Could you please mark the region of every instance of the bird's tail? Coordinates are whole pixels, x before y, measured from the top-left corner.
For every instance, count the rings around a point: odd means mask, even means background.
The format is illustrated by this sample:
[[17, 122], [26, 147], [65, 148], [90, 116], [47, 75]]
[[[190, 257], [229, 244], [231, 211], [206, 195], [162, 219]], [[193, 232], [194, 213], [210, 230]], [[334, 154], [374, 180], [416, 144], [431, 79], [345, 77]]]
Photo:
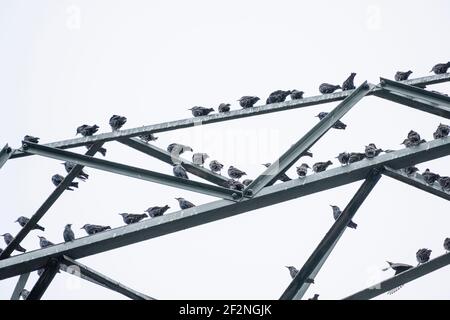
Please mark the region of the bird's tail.
[[357, 229], [357, 224], [352, 221], [351, 220], [348, 224], [348, 227], [355, 229]]
[[24, 253], [26, 252], [26, 249], [20, 246], [17, 246], [16, 250]]
[[107, 150], [105, 148], [101, 148], [97, 151], [101, 153], [104, 158], [106, 155]]
[[72, 182], [71, 185], [72, 187], [77, 188], [78, 188], [78, 182]]
[[35, 228], [42, 231], [45, 231], [45, 228], [41, 226], [37, 225], [36, 226]]
[[88, 179], [89, 178], [89, 174], [82, 172], [81, 172], [79, 176], [80, 179], [84, 181]]

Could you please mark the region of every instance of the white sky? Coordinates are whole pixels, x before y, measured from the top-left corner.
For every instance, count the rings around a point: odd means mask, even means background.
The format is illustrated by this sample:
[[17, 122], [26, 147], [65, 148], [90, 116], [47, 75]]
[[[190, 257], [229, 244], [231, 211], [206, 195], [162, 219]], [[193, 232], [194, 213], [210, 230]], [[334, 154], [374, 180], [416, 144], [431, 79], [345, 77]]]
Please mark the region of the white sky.
[[[126, 115], [128, 128], [190, 117], [187, 108], [197, 105], [217, 107], [220, 102], [231, 102], [236, 109], [236, 99], [244, 95], [258, 95], [264, 100], [272, 90], [294, 88], [305, 91], [305, 96], [317, 95], [321, 82], [340, 83], [352, 72], [357, 72], [356, 81], [377, 83], [380, 76], [391, 78], [397, 70], [414, 70], [412, 77], [427, 76], [434, 63], [449, 61], [450, 5], [448, 1], [227, 1], [39, 1], [0, 0], [0, 107], [3, 115], [0, 143], [18, 147], [24, 134], [37, 135], [45, 143], [74, 137], [77, 125], [98, 123], [101, 132], [109, 131], [108, 119], [113, 114]], [[343, 209], [361, 183], [356, 183], [83, 259], [83, 263], [126, 285], [159, 299], [277, 299], [291, 281], [285, 265], [301, 267], [334, 221], [329, 204], [337, 204]], [[443, 240], [450, 235], [449, 203], [384, 176], [354, 218], [359, 229], [346, 232], [306, 294], [306, 298], [318, 292], [323, 299], [339, 299], [390, 276], [392, 272], [381, 272], [386, 260], [415, 264], [415, 252], [422, 247], [433, 249], [432, 257], [444, 254]], [[156, 145], [165, 148], [171, 141], [187, 144], [221, 162], [241, 168], [254, 178], [264, 170], [260, 163], [273, 161], [317, 122], [317, 112], [332, 110], [334, 104], [324, 105], [160, 134]], [[179, 209], [174, 197], [182, 196], [196, 204], [207, 203], [215, 198], [89, 169], [90, 179], [75, 192], [66, 192], [39, 223], [47, 228], [45, 233], [32, 231], [22, 245], [29, 250], [38, 249], [38, 233], [55, 242], [61, 242], [64, 224], [73, 223], [77, 236], [85, 235], [79, 228], [85, 223], [122, 225], [118, 212], [141, 212], [149, 206], [169, 204], [172, 212]], [[342, 151], [358, 151], [371, 141], [383, 148], [398, 149], [408, 131], [413, 128], [429, 140], [436, 126], [445, 119], [369, 96], [343, 118], [348, 130], [332, 130], [312, 148], [314, 159], [306, 159], [309, 164], [330, 159]], [[20, 215], [31, 216], [53, 189], [50, 177], [56, 173], [65, 174], [61, 162], [35, 156], [8, 162], [0, 172], [0, 191], [2, 206], [0, 232], [18, 233], [20, 226], [12, 222]], [[123, 299], [121, 295], [64, 274], [59, 273], [45, 294], [44, 299]], [[450, 299], [449, 268], [445, 268], [408, 284], [393, 296], [383, 295], [379, 299]], [[170, 166], [118, 144], [109, 142], [107, 159], [171, 174]], [[421, 171], [428, 167], [444, 175], [450, 175], [447, 158], [419, 165]], [[18, 277], [0, 281], [0, 299], [9, 299]], [[450, 92], [450, 84], [433, 85], [434, 90]], [[38, 277], [34, 271], [26, 286], [29, 290]], [[295, 167], [287, 172], [295, 178]]]

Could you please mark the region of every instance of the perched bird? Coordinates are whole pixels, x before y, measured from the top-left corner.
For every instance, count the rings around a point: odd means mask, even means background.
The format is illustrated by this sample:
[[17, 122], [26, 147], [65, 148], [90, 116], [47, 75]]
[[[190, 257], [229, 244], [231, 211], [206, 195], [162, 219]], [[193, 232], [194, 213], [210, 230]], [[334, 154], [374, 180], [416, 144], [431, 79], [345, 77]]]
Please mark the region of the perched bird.
[[[283, 173], [279, 175], [278, 180], [284, 182], [290, 181], [293, 180], [284, 173]], [[271, 163], [270, 163], [261, 164], [267, 168], [269, 168], [271, 165]]]
[[442, 189], [442, 190], [446, 191], [450, 191], [450, 177], [448, 176], [438, 177], [438, 182], [440, 185]]
[[354, 79], [356, 75], [356, 73], [352, 72], [348, 78], [343, 82], [342, 89], [344, 91], [348, 90], [352, 90], [356, 88], [354, 84]]
[[[336, 221], [340, 216], [342, 213], [342, 212], [339, 207], [334, 205], [330, 205], [332, 208], [333, 212], [333, 216]], [[357, 224], [352, 221], [351, 221], [346, 225], [350, 228], [356, 229], [357, 228]]]
[[371, 159], [379, 155], [383, 150], [379, 148], [378, 149], [374, 143], [371, 143], [367, 146], [365, 146], [365, 154], [366, 158]]
[[45, 248], [51, 246], [52, 246], [55, 244], [53, 243], [45, 238], [45, 237], [42, 236], [38, 236], [39, 240], [40, 238], [39, 243], [41, 248]]
[[205, 116], [212, 112], [214, 112], [214, 109], [212, 108], [208, 108], [197, 106], [194, 107], [187, 110], [191, 110], [192, 114], [194, 117], [198, 117]]
[[229, 112], [230, 111], [230, 107], [231, 105], [227, 103], [221, 103], [218, 108], [219, 113]]
[[70, 242], [74, 240], [75, 240], [75, 235], [72, 229], [71, 228], [72, 224], [66, 224], [66, 225], [63, 232], [63, 238], [65, 242]]
[[326, 161], [328, 162], [318, 162], [314, 164], [312, 168], [315, 173], [317, 173], [325, 171], [329, 165], [334, 164], [330, 161]]
[[352, 153], [349, 154], [349, 158], [348, 162], [349, 164], [363, 160], [366, 156], [365, 153], [350, 152]]
[[427, 168], [422, 174], [421, 174], [426, 183], [431, 185], [435, 183], [440, 177], [441, 176], [432, 172]]
[[445, 250], [450, 252], [450, 238], [446, 238], [444, 241], [444, 244], [443, 245]]
[[121, 215], [125, 224], [129, 225], [130, 224], [136, 223], [148, 217], [147, 214], [143, 213], [144, 214], [133, 214], [123, 213], [119, 213], [119, 215]]
[[[98, 149], [98, 151], [101, 155], [102, 153], [103, 158], [104, 156], [105, 158], [107, 151], [108, 150], [102, 147]], [[93, 144], [88, 144], [87, 146], [86, 144], [86, 149], [89, 149], [92, 145]]]
[[302, 178], [306, 176], [307, 174], [308, 169], [310, 168], [308, 164], [304, 163], [303, 163], [298, 167], [296, 167], [296, 171], [299, 178]]
[[184, 145], [176, 143], [171, 143], [167, 148], [167, 152], [177, 155], [177, 156], [182, 154], [185, 152], [191, 151], [192, 153], [193, 149], [191, 147]]
[[292, 90], [290, 94], [290, 98], [293, 100], [302, 99], [303, 97], [304, 92], [303, 91], [295, 90], [296, 89]]
[[209, 155], [205, 153], [194, 153], [192, 156], [192, 162], [196, 165], [203, 166], [207, 158], [209, 158]]
[[243, 96], [238, 100], [240, 104], [241, 107], [244, 108], [244, 109], [253, 107], [255, 103], [257, 103], [260, 99], [259, 97], [253, 96]]
[[402, 81], [407, 80], [409, 76], [413, 73], [410, 69], [409, 71], [404, 72], [400, 71], [397, 71], [394, 77], [395, 80], [398, 81]]
[[319, 294], [313, 294], [315, 295], [307, 300], [318, 300]]
[[419, 134], [413, 130], [409, 130], [411, 131], [409, 132], [407, 138], [413, 143], [419, 143], [421, 140], [421, 138]]
[[223, 167], [223, 164], [216, 160], [212, 160], [209, 164], [209, 166], [211, 170], [212, 171], [216, 173], [217, 173], [218, 171], [219, 175]]
[[123, 125], [127, 122], [127, 118], [123, 116], [115, 115], [114, 115], [110, 118], [109, 123], [113, 131], [115, 131], [120, 130]]
[[186, 179], [189, 179], [185, 169], [184, 168], [181, 164], [175, 164], [173, 167], [173, 173], [175, 177]]
[[322, 83], [319, 87], [319, 89], [320, 93], [324, 94], [328, 94], [332, 93], [338, 89], [341, 89], [341, 86], [339, 85], [334, 85], [327, 83]]
[[23, 139], [23, 141], [27, 142], [36, 143], [36, 144], [39, 143], [40, 138], [39, 137], [35, 137], [30, 135], [25, 135]]
[[[30, 219], [26, 217], [22, 216], [21, 216], [14, 222], [18, 222], [21, 227], [23, 227], [28, 223]], [[31, 229], [34, 230], [38, 230], [45, 231], [45, 228], [37, 224]]]
[[417, 146], [421, 144], [422, 143], [426, 142], [426, 140], [422, 139], [418, 142], [413, 142], [409, 139], [405, 139], [401, 144], [408, 148], [411, 147]]
[[151, 141], [155, 141], [159, 138], [155, 136], [151, 133], [145, 133], [147, 134], [143, 134], [138, 136], [141, 141], [142, 139], [142, 141], [147, 143]]
[[85, 125], [82, 125], [77, 128], [77, 132], [76, 135], [80, 134], [85, 137], [90, 136], [91, 136], [98, 131], [99, 127], [100, 126], [95, 125], [91, 126], [87, 125], [83, 124]]
[[423, 248], [424, 249], [419, 249], [416, 254], [416, 258], [418, 262], [419, 265], [425, 263], [429, 261], [432, 250]]
[[151, 207], [144, 211], [147, 212], [150, 217], [154, 218], [160, 216], [162, 216], [170, 207], [167, 205], [166, 205], [162, 207], [157, 206]]
[[442, 74], [447, 73], [448, 68], [450, 68], [450, 62], [446, 62], [448, 63], [440, 63], [436, 65], [432, 68], [430, 72], [434, 72], [436, 74]]
[[232, 166], [230, 166], [228, 170], [228, 174], [230, 178], [234, 179], [238, 179], [239, 180], [242, 176], [246, 175], [246, 173]]
[[[343, 121], [337, 120], [332, 127], [336, 129], [345, 129], [347, 125], [342, 122]], [[315, 117], [318, 117], [320, 121], [328, 115], [328, 112], [321, 112]]]
[[[2, 235], [0, 235], [4, 237], [4, 240], [7, 246], [8, 245], [14, 240], [14, 238], [10, 233], [6, 233]], [[25, 249], [19, 245], [18, 244], [15, 250], [18, 251], [22, 252], [26, 252], [26, 249]]]
[[229, 179], [229, 180], [223, 183], [223, 185], [227, 188], [229, 188], [233, 190], [243, 191], [245, 189], [245, 185], [242, 183], [238, 181], [233, 179]]
[[[64, 179], [64, 176], [57, 174], [56, 174], [52, 176], [52, 180], [53, 184], [57, 187]], [[66, 190], [70, 190], [72, 191], [75, 190], [70, 187], [78, 188], [78, 182], [72, 182], [71, 181], [70, 186], [67, 187]]]
[[23, 300], [27, 300], [28, 297], [30, 293], [27, 289], [22, 289], [21, 293], [20, 291], [20, 296]]
[[246, 179], [245, 180], [244, 179], [242, 183], [244, 186], [248, 186], [254, 181], [251, 179]]
[[345, 152], [341, 152], [336, 158], [337, 158], [339, 162], [343, 165], [347, 165], [349, 162], [350, 157], [350, 153]]
[[[386, 261], [389, 265], [389, 267], [382, 269], [382, 271], [386, 271], [390, 269], [392, 269], [395, 271], [395, 275], [397, 275], [412, 268], [413, 268], [413, 266], [405, 264], [399, 263], [394, 263], [387, 261]], [[394, 293], [403, 287], [403, 285], [401, 285], [389, 291], [388, 294], [392, 294]]]
[[449, 136], [450, 132], [450, 126], [446, 125], [441, 123], [433, 134], [434, 139], [444, 138], [445, 137]]
[[281, 90], [276, 90], [270, 94], [266, 101], [266, 104], [277, 103], [284, 102], [287, 97], [288, 96], [292, 93], [291, 92], [290, 90], [285, 91]]
[[291, 278], [294, 279], [298, 273], [300, 271], [295, 268], [296, 267], [290, 266], [286, 266], [286, 267], [289, 271]]
[[420, 170], [418, 168], [414, 166], [410, 166], [410, 167], [403, 168], [403, 171], [409, 176], [414, 175], [412, 174], [416, 174], [414, 173]]
[[194, 207], [195, 207], [195, 205], [189, 201], [183, 198], [175, 198], [178, 202], [181, 209], [183, 210], [188, 209]]
[[[67, 173], [69, 173], [76, 165], [75, 163], [67, 161], [67, 162], [62, 163], [64, 166]], [[89, 175], [85, 172], [82, 169], [79, 174], [78, 172], [77, 178], [83, 181], [85, 181], [88, 179]]]
[[109, 226], [105, 226], [89, 224], [85, 224], [81, 229], [84, 229], [88, 235], [93, 235], [97, 233], [105, 231], [112, 228]]

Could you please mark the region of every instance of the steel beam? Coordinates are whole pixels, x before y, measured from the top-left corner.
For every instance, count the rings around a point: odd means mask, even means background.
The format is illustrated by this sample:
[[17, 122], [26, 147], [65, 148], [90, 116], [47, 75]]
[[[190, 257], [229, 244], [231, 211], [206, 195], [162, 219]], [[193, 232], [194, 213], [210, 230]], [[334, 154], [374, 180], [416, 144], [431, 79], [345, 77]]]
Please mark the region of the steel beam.
[[380, 80], [381, 90], [376, 91], [374, 94], [379, 97], [399, 103], [419, 110], [450, 119], [450, 97], [429, 91], [411, 85], [382, 78]]
[[368, 94], [373, 87], [366, 81], [356, 89], [348, 96], [324, 118], [320, 121], [299, 140], [288, 149], [285, 153], [250, 184], [246, 190], [246, 195], [251, 196], [258, 193], [263, 188], [270, 184], [272, 184], [277, 180], [279, 175], [283, 173], [288, 169], [306, 152], [340, 119], [358, 102], [366, 95]]
[[423, 178], [420, 174], [416, 174], [409, 176], [401, 170], [395, 170], [388, 167], [385, 167], [383, 174], [387, 176], [427, 192], [442, 198], [446, 200], [450, 200], [450, 193], [445, 191], [441, 188], [436, 181], [432, 186], [426, 183]]
[[56, 274], [59, 270], [59, 263], [58, 259], [52, 258], [47, 263], [44, 271], [29, 294], [26, 300], [40, 300], [54, 278]]
[[[12, 253], [26, 236], [33, 228], [51, 207], [57, 200], [80, 172], [84, 167], [80, 165], [76, 165], [60, 184], [50, 195], [31, 218], [28, 222], [19, 232], [14, 239], [5, 249], [0, 255], [0, 260], [9, 257]], [[99, 143], [92, 145], [86, 153], [89, 156], [93, 156], [101, 147], [103, 143]]]
[[375, 170], [369, 174], [369, 175], [344, 210], [340, 216], [333, 225], [295, 277], [279, 299], [284, 300], [300, 300], [310, 285], [307, 280], [310, 279], [314, 279], [324, 264], [346, 229], [357, 211], [373, 189], [381, 177], [379, 170]]
[[118, 142], [146, 154], [158, 159], [171, 165], [175, 162], [178, 163], [182, 163], [184, 168], [190, 173], [202, 178], [215, 184], [222, 185], [228, 181], [228, 179], [222, 175], [216, 174], [209, 170], [195, 164], [180, 157], [178, 157], [162, 149], [150, 144], [142, 142], [135, 138], [128, 138], [124, 139], [119, 139]]
[[391, 290], [412, 281], [428, 274], [439, 269], [444, 267], [450, 264], [450, 252], [449, 252], [425, 263], [401, 273], [393, 277], [383, 281], [377, 284], [344, 298], [344, 300], [366, 300], [371, 299]]
[[155, 299], [130, 288], [129, 288], [122, 284], [74, 260], [67, 256], [63, 256], [61, 263], [65, 265], [69, 268], [68, 270], [76, 270], [76, 272], [70, 274], [89, 279], [93, 280], [92, 282], [119, 293], [131, 299], [136, 300], [155, 300]]
[[23, 148], [26, 152], [64, 161], [69, 161], [81, 165], [134, 178], [166, 185], [212, 196], [227, 199], [238, 199], [242, 196], [242, 192], [237, 191], [227, 188], [180, 178], [144, 169], [97, 158], [87, 156], [60, 149], [57, 149], [37, 144], [27, 143], [25, 147]]
[[11, 295], [11, 300], [18, 300], [20, 299], [20, 295], [22, 291], [25, 287], [27, 281], [29, 277], [30, 273], [25, 273], [21, 275], [20, 276], [13, 292], [12, 297]]
[[77, 259], [175, 232], [240, 214], [279, 203], [365, 179], [372, 170], [385, 166], [400, 168], [442, 157], [450, 154], [450, 137], [424, 143], [414, 148], [407, 148], [397, 151], [380, 155], [373, 159], [366, 159], [347, 166], [334, 168], [321, 173], [309, 175], [302, 179], [298, 179], [264, 188], [259, 194], [252, 198], [246, 198], [239, 202], [227, 200], [220, 200], [205, 204], [186, 210], [177, 211], [157, 218], [145, 220], [139, 223], [117, 228], [75, 240], [69, 243], [64, 243], [27, 253], [11, 257], [0, 261], [0, 280], [38, 269], [45, 265], [49, 258], [64, 255]]
[[13, 150], [6, 144], [0, 151], [0, 170], [6, 162], [6, 161], [10, 159], [10, 158], [13, 154]]

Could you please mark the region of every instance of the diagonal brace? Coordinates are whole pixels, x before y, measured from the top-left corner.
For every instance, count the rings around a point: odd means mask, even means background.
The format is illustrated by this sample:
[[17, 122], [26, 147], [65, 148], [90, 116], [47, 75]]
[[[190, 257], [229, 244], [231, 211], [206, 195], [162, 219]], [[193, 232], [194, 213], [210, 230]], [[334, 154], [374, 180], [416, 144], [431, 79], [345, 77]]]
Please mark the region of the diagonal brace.
[[47, 264], [44, 271], [29, 294], [26, 300], [40, 300], [54, 278], [56, 274], [59, 270], [59, 261], [55, 258], [51, 258]]

